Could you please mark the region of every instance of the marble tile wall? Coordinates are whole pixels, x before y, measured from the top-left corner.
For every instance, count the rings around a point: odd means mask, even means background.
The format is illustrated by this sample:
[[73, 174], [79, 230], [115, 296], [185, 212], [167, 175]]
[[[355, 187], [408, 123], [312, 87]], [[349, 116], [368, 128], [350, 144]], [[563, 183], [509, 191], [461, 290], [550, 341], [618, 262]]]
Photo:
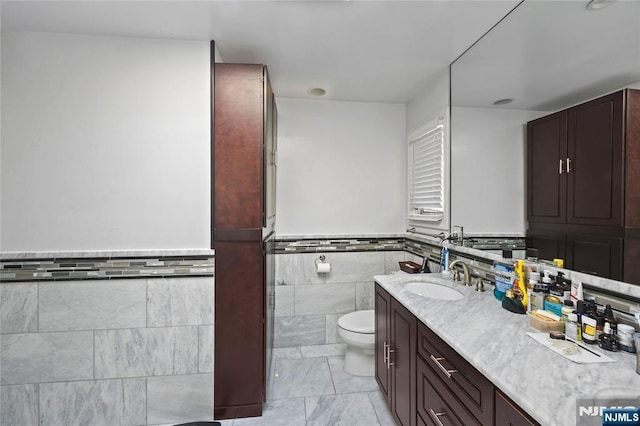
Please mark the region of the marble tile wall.
[[274, 346], [280, 348], [328, 344], [340, 342], [336, 334], [337, 321], [342, 315], [358, 310], [374, 309], [374, 275], [386, 274], [399, 270], [398, 261], [412, 260], [418, 256], [402, 251], [365, 251], [361, 252], [344, 252], [324, 253], [327, 262], [331, 262], [331, 271], [326, 274], [316, 273], [316, 262], [320, 253], [276, 253], [276, 303], [274, 341]]
[[[119, 425], [170, 424], [213, 419], [213, 276], [203, 277], [148, 278], [109, 280], [0, 282], [0, 364], [0, 422], [3, 426], [68, 425], [74, 424]], [[322, 317], [322, 339], [325, 330]]]

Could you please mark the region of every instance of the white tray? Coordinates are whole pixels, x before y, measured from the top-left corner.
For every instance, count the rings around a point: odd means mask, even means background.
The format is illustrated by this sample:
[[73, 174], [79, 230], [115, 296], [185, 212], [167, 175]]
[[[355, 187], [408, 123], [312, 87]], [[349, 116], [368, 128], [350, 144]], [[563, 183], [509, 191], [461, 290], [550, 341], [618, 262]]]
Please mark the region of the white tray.
[[[539, 343], [545, 346], [564, 357], [574, 362], [581, 364], [601, 363], [616, 362], [616, 360], [595, 349], [589, 348], [585, 345], [564, 340], [551, 339], [548, 333], [540, 333], [526, 332], [529, 336]], [[569, 345], [574, 345], [574, 344], [578, 346], [578, 352], [570, 355], [563, 353], [563, 350]]]

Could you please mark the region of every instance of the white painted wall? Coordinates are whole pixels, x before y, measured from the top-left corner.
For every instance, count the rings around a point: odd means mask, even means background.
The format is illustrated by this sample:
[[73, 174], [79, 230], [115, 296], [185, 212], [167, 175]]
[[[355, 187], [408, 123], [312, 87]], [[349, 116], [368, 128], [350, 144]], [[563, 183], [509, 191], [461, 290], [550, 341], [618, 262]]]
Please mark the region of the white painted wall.
[[406, 195], [405, 105], [278, 98], [278, 153], [276, 231], [279, 236], [296, 235], [379, 234], [404, 232]]
[[463, 225], [465, 234], [480, 233], [503, 234], [524, 234], [526, 227], [525, 201], [526, 197], [526, 122], [549, 113], [534, 111], [511, 110], [492, 108], [452, 107], [452, 116], [451, 152], [452, 158], [452, 225]]
[[407, 133], [409, 134], [424, 125], [437, 116], [445, 109], [449, 107], [449, 71], [447, 67], [440, 73], [432, 78], [429, 84], [407, 104]]
[[210, 61], [209, 42], [201, 42], [122, 38], [23, 32], [2, 32], [2, 51], [1, 240], [1, 251], [120, 249], [207, 248], [210, 244]]

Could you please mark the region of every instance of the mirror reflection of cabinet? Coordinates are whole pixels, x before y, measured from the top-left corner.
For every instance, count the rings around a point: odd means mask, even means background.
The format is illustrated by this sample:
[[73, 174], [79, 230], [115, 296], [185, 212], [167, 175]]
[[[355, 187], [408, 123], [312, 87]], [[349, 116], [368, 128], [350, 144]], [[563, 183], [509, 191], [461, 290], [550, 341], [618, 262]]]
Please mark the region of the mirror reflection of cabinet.
[[640, 179], [637, 170], [640, 166], [640, 91], [626, 89], [529, 122], [527, 128], [527, 217], [529, 224], [527, 247], [538, 248], [540, 258], [547, 259], [556, 257], [565, 259], [568, 268], [609, 278], [639, 283], [640, 260], [624, 254], [624, 245], [631, 250], [640, 243]]

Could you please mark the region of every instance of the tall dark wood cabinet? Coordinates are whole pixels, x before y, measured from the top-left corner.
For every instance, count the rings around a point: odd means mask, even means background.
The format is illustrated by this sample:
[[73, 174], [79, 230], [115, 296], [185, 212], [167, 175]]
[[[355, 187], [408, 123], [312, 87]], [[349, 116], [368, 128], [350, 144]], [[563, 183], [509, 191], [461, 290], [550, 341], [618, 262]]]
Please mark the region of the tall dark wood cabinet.
[[640, 90], [626, 89], [529, 122], [527, 128], [527, 246], [538, 248], [540, 258], [563, 258], [568, 268], [609, 278], [640, 284]]
[[216, 63], [213, 67], [213, 112], [214, 116], [212, 136], [213, 180], [213, 245], [216, 255], [214, 378], [214, 415], [216, 419], [256, 416], [262, 415], [262, 404], [265, 400], [273, 339], [273, 319], [275, 292], [274, 244], [273, 235], [275, 219], [275, 124], [274, 97], [270, 87], [267, 69], [264, 65]]

